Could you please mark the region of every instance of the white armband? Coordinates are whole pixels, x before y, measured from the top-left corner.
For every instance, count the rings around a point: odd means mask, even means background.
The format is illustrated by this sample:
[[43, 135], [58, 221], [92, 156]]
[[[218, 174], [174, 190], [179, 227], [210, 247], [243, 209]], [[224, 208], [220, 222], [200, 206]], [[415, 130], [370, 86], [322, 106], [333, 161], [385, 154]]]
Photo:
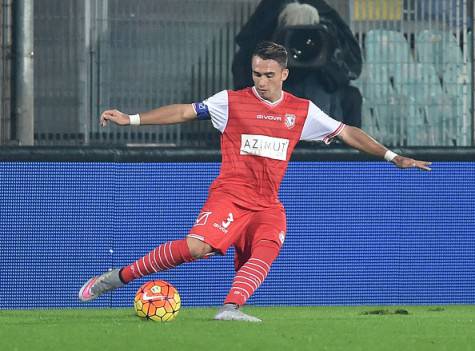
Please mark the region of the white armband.
[[384, 159], [389, 162], [391, 162], [396, 156], [400, 156], [399, 155], [395, 153], [390, 150], [387, 150], [384, 156]]
[[139, 114], [135, 114], [133, 115], [129, 115], [130, 123], [130, 125], [140, 125], [141, 123], [140, 119], [140, 115]]

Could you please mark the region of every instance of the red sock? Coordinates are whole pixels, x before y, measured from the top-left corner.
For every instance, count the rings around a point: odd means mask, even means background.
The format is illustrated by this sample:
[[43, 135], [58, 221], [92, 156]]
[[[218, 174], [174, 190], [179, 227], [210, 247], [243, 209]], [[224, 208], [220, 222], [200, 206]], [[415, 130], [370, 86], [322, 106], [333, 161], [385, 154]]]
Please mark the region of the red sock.
[[229, 303], [233, 303], [240, 306], [245, 304], [245, 303], [254, 292], [262, 283], [266, 277], [274, 260], [278, 255], [280, 248], [276, 243], [269, 241], [262, 241], [257, 244], [252, 253], [249, 259], [237, 272], [230, 291], [225, 300], [225, 304]]
[[143, 257], [131, 264], [121, 269], [120, 274], [120, 278], [124, 283], [128, 283], [133, 280], [157, 272], [173, 268], [185, 262], [194, 261], [191, 255], [185, 238], [181, 240], [171, 241], [160, 245]]

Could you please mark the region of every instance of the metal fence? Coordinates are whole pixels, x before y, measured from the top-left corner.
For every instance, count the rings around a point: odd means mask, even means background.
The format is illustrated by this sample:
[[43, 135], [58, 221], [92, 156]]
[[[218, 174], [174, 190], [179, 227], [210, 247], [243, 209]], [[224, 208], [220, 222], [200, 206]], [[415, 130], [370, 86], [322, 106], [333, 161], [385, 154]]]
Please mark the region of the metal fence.
[[[114, 107], [129, 113], [139, 112], [166, 104], [200, 100], [222, 89], [232, 88], [231, 64], [235, 49], [234, 38], [257, 5], [259, 0], [90, 0], [42, 0], [35, 3], [35, 145], [147, 144], [186, 146], [217, 146], [219, 136], [209, 123], [194, 122], [183, 125], [100, 129], [97, 117], [102, 109]], [[363, 128], [383, 143], [393, 146], [472, 146], [473, 134], [472, 82], [473, 48], [471, 0], [336, 0], [327, 2], [344, 14], [361, 45], [365, 61], [363, 73], [355, 83], [363, 93]], [[12, 0], [2, 0], [2, 77], [0, 129], [0, 145], [12, 139], [9, 105], [9, 65], [8, 48], [10, 44], [9, 11]]]
[[44, 6], [44, 1], [37, 3], [35, 17], [37, 54], [36, 79], [36, 93], [37, 119], [35, 136], [37, 144], [74, 144], [78, 143], [89, 144], [149, 144], [185, 146], [210, 145], [218, 143], [218, 135], [208, 123], [192, 123], [185, 125], [119, 128], [112, 126], [106, 130], [99, 127], [98, 118], [101, 110], [113, 107], [129, 113], [142, 111], [166, 104], [190, 102], [205, 98], [213, 93], [231, 86], [231, 64], [234, 51], [234, 37], [259, 1], [187, 0], [180, 1], [166, 0], [142, 0], [135, 2], [124, 0], [87, 0], [80, 2], [69, 0], [48, 0], [50, 6]]
[[0, 25], [1, 29], [0, 42], [0, 104], [0, 145], [7, 143], [11, 137], [11, 88], [10, 84], [11, 80], [11, 60], [10, 60], [12, 49], [12, 29], [12, 0], [1, 0], [0, 17]]

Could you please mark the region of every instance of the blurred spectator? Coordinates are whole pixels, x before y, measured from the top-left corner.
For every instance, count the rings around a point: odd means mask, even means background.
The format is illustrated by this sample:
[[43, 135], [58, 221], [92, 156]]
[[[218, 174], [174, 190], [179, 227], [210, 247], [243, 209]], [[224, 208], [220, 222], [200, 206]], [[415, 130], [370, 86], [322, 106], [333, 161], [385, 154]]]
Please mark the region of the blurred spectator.
[[289, 61], [290, 75], [284, 85], [285, 90], [297, 96], [311, 100], [325, 112], [334, 118], [352, 126], [361, 127], [361, 110], [362, 98], [358, 88], [351, 86], [350, 81], [355, 79], [360, 75], [362, 66], [361, 50], [350, 29], [336, 11], [322, 0], [310, 0], [297, 2], [289, 0], [263, 0], [236, 38], [239, 49], [234, 58], [232, 70], [235, 90], [252, 85], [251, 69], [250, 65], [252, 52], [259, 41], [272, 40], [280, 43], [286, 47], [289, 53]]

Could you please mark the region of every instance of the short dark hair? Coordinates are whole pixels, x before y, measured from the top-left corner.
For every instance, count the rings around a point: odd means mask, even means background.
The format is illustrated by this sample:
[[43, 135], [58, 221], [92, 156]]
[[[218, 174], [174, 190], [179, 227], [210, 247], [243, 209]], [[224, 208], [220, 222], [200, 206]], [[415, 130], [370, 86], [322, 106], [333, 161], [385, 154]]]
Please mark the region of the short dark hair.
[[269, 41], [263, 41], [258, 43], [253, 53], [253, 56], [257, 56], [265, 60], [269, 60], [270, 59], [274, 60], [280, 64], [282, 68], [287, 68], [287, 64], [288, 58], [287, 51], [285, 47], [276, 43]]

